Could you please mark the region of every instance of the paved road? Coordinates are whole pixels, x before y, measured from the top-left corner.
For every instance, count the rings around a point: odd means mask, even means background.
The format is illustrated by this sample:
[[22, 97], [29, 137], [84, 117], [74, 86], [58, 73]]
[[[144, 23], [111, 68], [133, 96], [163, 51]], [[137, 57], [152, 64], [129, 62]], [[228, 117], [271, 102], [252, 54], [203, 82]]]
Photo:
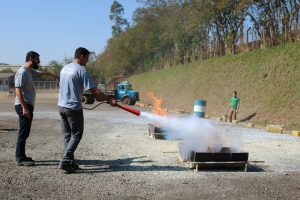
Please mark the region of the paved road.
[[249, 160], [265, 162], [250, 165], [249, 172], [216, 170], [195, 172], [187, 168], [178, 158], [178, 141], [166, 140], [155, 140], [149, 137], [146, 133], [149, 121], [145, 119], [108, 106], [101, 106], [92, 111], [85, 111], [85, 133], [75, 155], [82, 169], [78, 173], [69, 175], [61, 173], [57, 166], [62, 153], [62, 141], [57, 110], [55, 104], [57, 99], [38, 97], [31, 136], [28, 141], [27, 153], [37, 161], [37, 165], [29, 168], [16, 166], [14, 160], [15, 141], [17, 130], [17, 119], [10, 99], [2, 97], [0, 101], [0, 129], [10, 129], [9, 132], [0, 132], [0, 193], [1, 199], [222, 199], [300, 199], [300, 189], [299, 185], [300, 175], [300, 139], [285, 135], [279, 135], [267, 133], [263, 130], [245, 128], [241, 126], [217, 122], [213, 122], [220, 133], [227, 138], [238, 137], [242, 140], [245, 149], [250, 155]]

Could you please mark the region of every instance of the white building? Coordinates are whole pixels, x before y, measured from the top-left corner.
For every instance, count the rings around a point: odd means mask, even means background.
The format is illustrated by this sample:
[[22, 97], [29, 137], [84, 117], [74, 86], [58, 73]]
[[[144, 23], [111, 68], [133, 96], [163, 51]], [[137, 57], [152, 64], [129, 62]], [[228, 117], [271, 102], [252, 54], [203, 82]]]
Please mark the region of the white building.
[[19, 69], [21, 65], [12, 65], [8, 64], [0, 63], [0, 72], [4, 70], [10, 69], [14, 72], [15, 72]]
[[9, 91], [9, 86], [13, 83], [14, 77], [14, 73], [0, 73], [0, 91]]

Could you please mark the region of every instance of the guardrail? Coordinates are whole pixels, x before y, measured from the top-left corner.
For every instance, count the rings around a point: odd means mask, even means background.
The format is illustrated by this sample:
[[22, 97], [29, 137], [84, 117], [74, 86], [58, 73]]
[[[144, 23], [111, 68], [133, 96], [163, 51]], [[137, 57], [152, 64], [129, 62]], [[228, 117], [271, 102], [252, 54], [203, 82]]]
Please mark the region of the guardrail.
[[58, 92], [59, 90], [59, 83], [56, 81], [35, 81], [34, 83], [36, 92]]
[[9, 86], [5, 85], [0, 85], [0, 91], [9, 91]]
[[[37, 92], [58, 92], [59, 90], [59, 82], [57, 81], [34, 81], [34, 85], [36, 93]], [[10, 93], [14, 93], [15, 91], [14, 85], [12, 84], [11, 86], [1, 85], [0, 86], [0, 91], [8, 91]]]

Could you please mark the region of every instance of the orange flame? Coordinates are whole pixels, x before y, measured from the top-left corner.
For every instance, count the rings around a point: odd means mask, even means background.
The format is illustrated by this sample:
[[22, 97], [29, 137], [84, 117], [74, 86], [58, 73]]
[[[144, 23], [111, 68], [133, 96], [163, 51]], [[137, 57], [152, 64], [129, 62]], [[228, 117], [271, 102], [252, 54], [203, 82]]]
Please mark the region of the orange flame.
[[154, 96], [153, 92], [147, 92], [146, 95], [153, 100], [153, 105], [152, 112], [159, 115], [164, 115], [167, 113], [162, 109], [161, 105], [163, 101], [161, 98], [158, 98]]

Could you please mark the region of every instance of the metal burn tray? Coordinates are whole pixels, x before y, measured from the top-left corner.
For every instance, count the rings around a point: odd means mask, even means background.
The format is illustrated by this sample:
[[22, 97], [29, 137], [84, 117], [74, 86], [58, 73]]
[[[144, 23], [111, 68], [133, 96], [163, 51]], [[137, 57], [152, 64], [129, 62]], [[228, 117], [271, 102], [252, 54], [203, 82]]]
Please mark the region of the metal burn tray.
[[198, 171], [199, 168], [206, 169], [242, 169], [247, 172], [247, 168], [249, 153], [245, 152], [231, 153], [229, 147], [223, 147], [221, 151], [219, 152], [199, 152], [191, 151], [189, 155], [185, 155], [184, 159], [183, 160], [181, 156], [181, 160], [186, 162], [191, 168], [195, 168]]
[[164, 133], [165, 132], [162, 127], [159, 127], [152, 124], [148, 124], [148, 133]]
[[216, 153], [198, 152], [194, 152], [192, 151], [191, 161], [194, 162], [233, 162], [237, 161], [246, 162], [248, 161], [248, 154], [247, 152], [235, 153], [221, 153], [223, 152]]
[[152, 138], [157, 139], [165, 139], [165, 134], [164, 136], [165, 130], [164, 132], [163, 128], [155, 126], [156, 125], [150, 124], [148, 126], [148, 133]]

